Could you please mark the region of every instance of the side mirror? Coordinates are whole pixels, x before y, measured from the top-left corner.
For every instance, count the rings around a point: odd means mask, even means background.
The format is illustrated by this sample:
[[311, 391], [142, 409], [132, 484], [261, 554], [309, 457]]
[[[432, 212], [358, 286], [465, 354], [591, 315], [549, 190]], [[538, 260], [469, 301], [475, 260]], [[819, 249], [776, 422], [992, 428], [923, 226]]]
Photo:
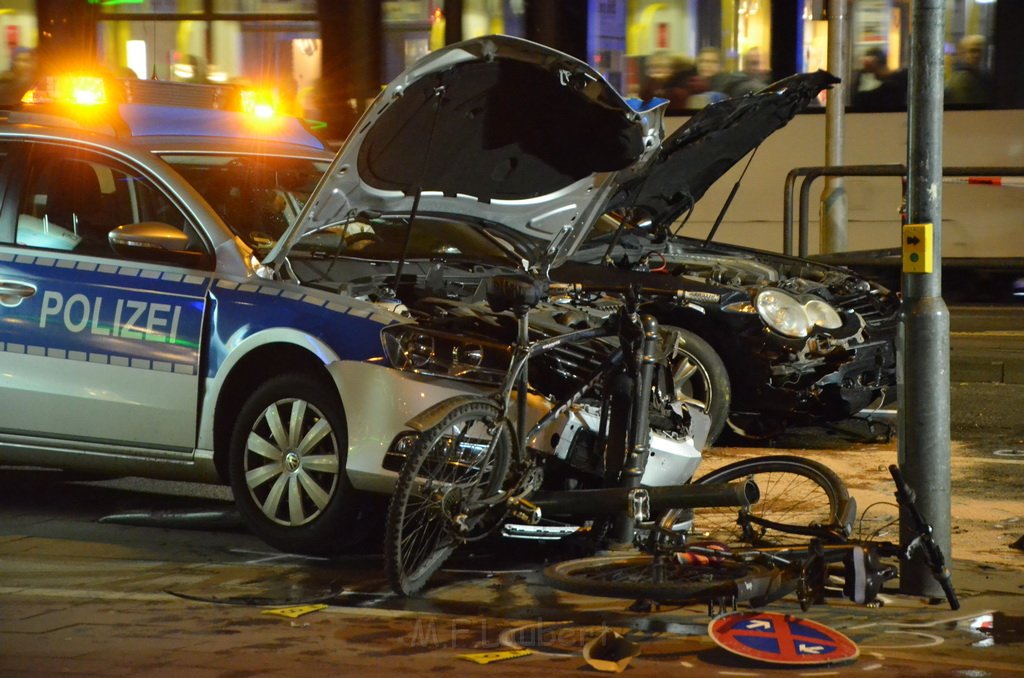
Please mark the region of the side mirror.
[[189, 237], [180, 229], [162, 222], [141, 222], [130, 224], [120, 225], [108, 233], [108, 240], [115, 253], [129, 258], [163, 262], [193, 267], [200, 266], [207, 258], [206, 253], [189, 250]]

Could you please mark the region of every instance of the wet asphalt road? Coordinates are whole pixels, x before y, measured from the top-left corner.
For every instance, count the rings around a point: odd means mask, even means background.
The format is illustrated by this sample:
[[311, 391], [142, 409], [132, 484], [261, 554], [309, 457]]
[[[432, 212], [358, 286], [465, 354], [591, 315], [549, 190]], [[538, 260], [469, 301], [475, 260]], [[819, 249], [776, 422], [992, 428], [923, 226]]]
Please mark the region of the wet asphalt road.
[[[593, 672], [580, 656], [582, 645], [606, 628], [619, 630], [642, 649], [627, 671], [632, 675], [698, 672], [709, 675], [816, 675], [814, 667], [789, 671], [745, 662], [716, 647], [707, 637], [708, 610], [697, 607], [631, 613], [628, 601], [591, 598], [552, 591], [538, 572], [544, 562], [564, 554], [516, 543], [456, 559], [424, 597], [410, 600], [393, 597], [385, 586], [378, 549], [371, 546], [334, 561], [294, 557], [271, 550], [241, 527], [225, 488], [134, 480], [84, 481], [53, 472], [0, 470], [0, 676], [87, 675], [205, 676], [386, 674], [529, 675]], [[1024, 674], [1024, 552], [1018, 568], [957, 563], [956, 580], [964, 606], [960, 611], [889, 591], [884, 608], [866, 608], [836, 598], [803, 614], [793, 601], [773, 604], [771, 610], [803, 615], [841, 630], [861, 647], [855, 662], [818, 670], [817, 674], [993, 676]], [[969, 454], [989, 455], [998, 450], [1024, 451], [1024, 384], [952, 384], [951, 431]], [[857, 449], [883, 432], [855, 421], [840, 428], [795, 430], [773, 443], [775, 453], [797, 448]], [[459, 655], [528, 648], [533, 653], [486, 666], [459, 659]], [[1021, 471], [1007, 466], [1008, 472], [990, 481], [989, 492], [1019, 493]], [[297, 607], [294, 617], [267, 613]], [[974, 338], [976, 331], [954, 327]]]
[[[639, 613], [628, 610], [631, 601], [574, 596], [549, 589], [539, 571], [545, 561], [565, 555], [551, 549], [512, 543], [456, 558], [424, 597], [410, 600], [392, 596], [385, 586], [378, 549], [371, 547], [334, 561], [296, 557], [274, 551], [244, 531], [223, 488], [132, 480], [74, 481], [52, 472], [3, 470], [0, 483], [0, 676], [84, 675], [215, 676], [433, 673], [509, 675], [592, 672], [581, 657], [581, 647], [604, 629], [612, 627], [640, 646], [641, 655], [630, 663], [629, 675], [655, 675], [670, 670], [717, 675], [775, 675], [790, 671], [749, 663], [716, 647], [707, 636], [708, 611], [698, 606]], [[883, 608], [867, 608], [836, 598], [803, 614], [794, 600], [773, 604], [771, 611], [802, 615], [840, 630], [860, 645], [860, 657], [852, 663], [827, 668], [828, 674], [999, 676], [1024, 672], [1024, 553], [1019, 568], [957, 563], [956, 580], [964, 606], [959, 612], [890, 590]], [[1006, 417], [1024, 401], [1024, 386], [954, 386], [952, 401], [959, 406], [953, 435], [972, 435], [978, 454], [1009, 439], [1024, 448], [1020, 417]], [[805, 430], [777, 443], [828, 444], [838, 454], [865, 444], [856, 430]], [[464, 654], [505, 651], [527, 647], [532, 654], [481, 667], [458, 657]], [[293, 619], [267, 612], [309, 605], [323, 606]], [[1008, 418], [995, 439], [988, 424], [971, 431], [970, 422]], [[1019, 480], [1007, 474], [1007, 488], [1019, 487]], [[807, 676], [812, 667], [791, 671]]]

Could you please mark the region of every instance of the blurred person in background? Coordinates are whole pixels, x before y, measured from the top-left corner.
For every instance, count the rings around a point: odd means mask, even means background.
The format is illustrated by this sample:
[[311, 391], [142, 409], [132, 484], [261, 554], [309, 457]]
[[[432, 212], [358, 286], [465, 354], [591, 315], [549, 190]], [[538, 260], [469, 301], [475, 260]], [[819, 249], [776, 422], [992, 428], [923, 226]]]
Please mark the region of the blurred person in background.
[[663, 53], [655, 53], [648, 57], [646, 61], [644, 81], [640, 89], [639, 96], [645, 101], [656, 97], [669, 100], [667, 111], [679, 111], [686, 110], [688, 100], [695, 91], [702, 91], [698, 87], [697, 73], [692, 61], [682, 56]]
[[767, 86], [767, 76], [763, 67], [763, 63], [760, 51], [757, 47], [752, 47], [745, 53], [741, 71], [731, 74], [729, 82], [725, 86], [725, 93], [733, 98], [756, 92]]
[[705, 47], [699, 51], [696, 60], [697, 81], [698, 85], [695, 94], [691, 95], [687, 102], [688, 108], [702, 108], [707, 105], [728, 98], [727, 92], [731, 78], [730, 74], [723, 71], [721, 57], [718, 49], [711, 47]]
[[993, 94], [993, 85], [991, 77], [984, 69], [983, 65], [987, 40], [981, 35], [967, 35], [961, 39], [958, 48], [958, 54], [946, 83], [945, 99], [946, 103], [961, 104], [985, 104], [991, 101]]
[[35, 54], [33, 49], [25, 47], [18, 47], [13, 50], [11, 57], [11, 69], [0, 74], [0, 106], [10, 106], [19, 104], [24, 93], [32, 86], [36, 68]]
[[888, 66], [886, 53], [881, 47], [871, 47], [862, 56], [861, 69], [855, 73], [853, 80], [853, 92], [851, 104], [854, 109], [860, 111], [897, 111], [906, 110], [909, 81], [906, 69], [891, 70]]

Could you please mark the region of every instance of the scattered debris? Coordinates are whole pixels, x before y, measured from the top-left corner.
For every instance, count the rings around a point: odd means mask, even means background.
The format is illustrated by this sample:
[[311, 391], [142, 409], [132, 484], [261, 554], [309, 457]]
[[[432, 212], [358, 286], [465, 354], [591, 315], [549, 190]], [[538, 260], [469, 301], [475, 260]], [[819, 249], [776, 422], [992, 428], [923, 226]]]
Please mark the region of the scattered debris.
[[329, 606], [325, 604], [314, 604], [310, 605], [263, 610], [263, 614], [280, 616], [292, 619], [296, 619], [304, 615], [321, 610], [325, 609]]
[[109, 515], [99, 518], [98, 522], [103, 523], [175, 529], [190, 529], [208, 531], [242, 531], [246, 529], [240, 514], [233, 507], [221, 510], [158, 510], [129, 512]]
[[499, 661], [507, 660], [529, 655], [533, 653], [530, 649], [521, 649], [520, 650], [498, 651], [457, 655], [457, 658], [473, 662], [481, 665]]
[[628, 640], [618, 632], [608, 629], [586, 644], [583, 649], [583, 656], [589, 665], [598, 671], [613, 672], [618, 673], [624, 671], [633, 658], [640, 654], [640, 646]]

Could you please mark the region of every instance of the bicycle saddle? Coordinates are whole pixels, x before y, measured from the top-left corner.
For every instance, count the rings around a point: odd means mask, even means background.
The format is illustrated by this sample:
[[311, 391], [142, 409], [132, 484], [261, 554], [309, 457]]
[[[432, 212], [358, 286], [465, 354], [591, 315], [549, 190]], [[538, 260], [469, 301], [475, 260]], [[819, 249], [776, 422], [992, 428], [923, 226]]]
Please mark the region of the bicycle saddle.
[[534, 307], [543, 299], [547, 297], [548, 287], [548, 281], [534, 278], [524, 275], [500, 275], [489, 279], [486, 286], [486, 299], [488, 303], [495, 312], [511, 310], [518, 314], [526, 311]]

